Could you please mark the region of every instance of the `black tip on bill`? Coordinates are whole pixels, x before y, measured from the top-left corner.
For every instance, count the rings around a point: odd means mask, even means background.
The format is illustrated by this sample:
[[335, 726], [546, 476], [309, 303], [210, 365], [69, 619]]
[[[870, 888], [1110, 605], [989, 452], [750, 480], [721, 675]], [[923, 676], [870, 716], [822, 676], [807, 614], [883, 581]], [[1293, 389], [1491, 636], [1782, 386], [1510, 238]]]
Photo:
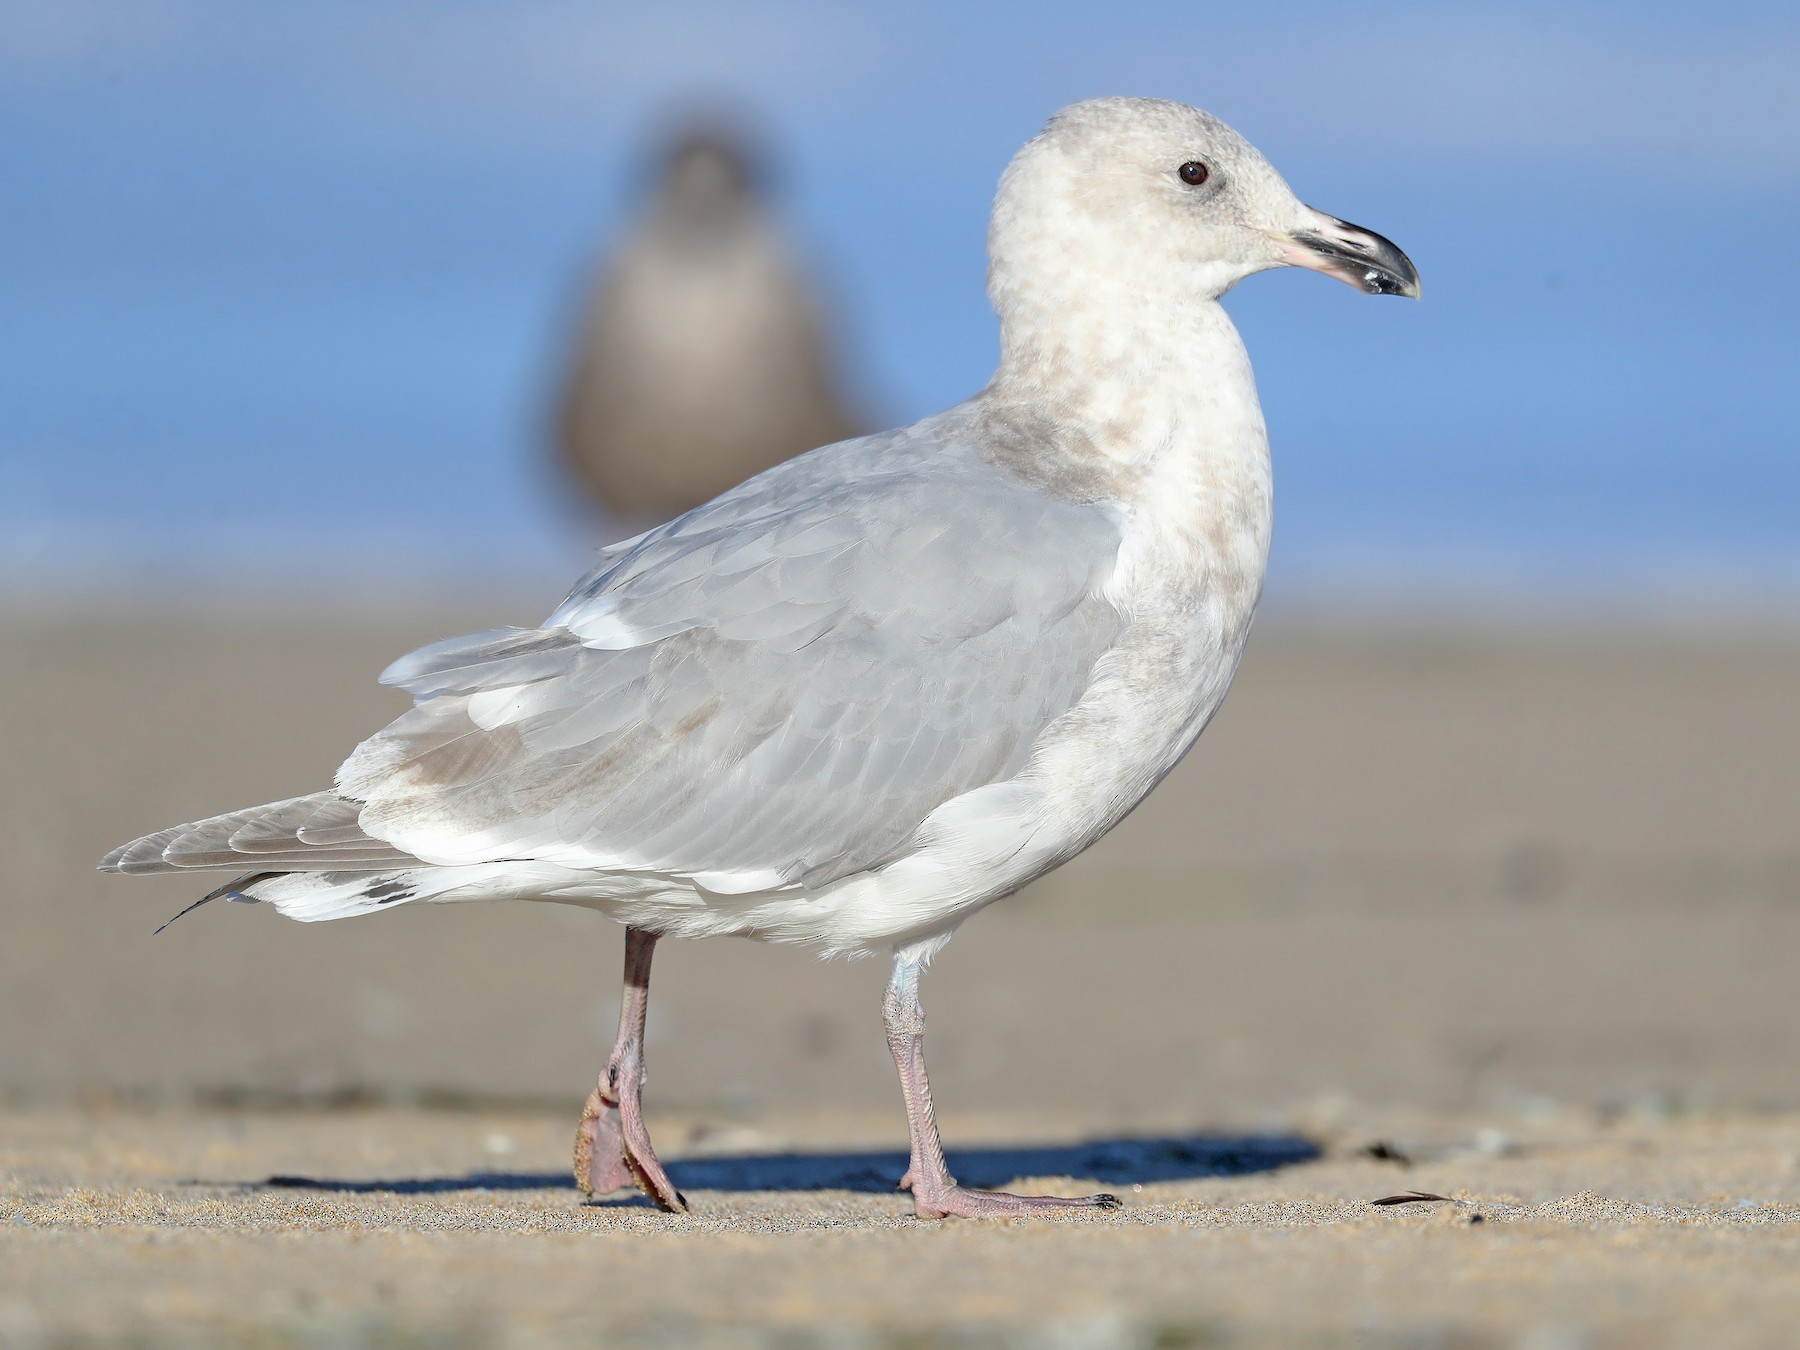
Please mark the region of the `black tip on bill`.
[[1298, 251], [1289, 253], [1290, 261], [1342, 280], [1369, 295], [1395, 295], [1419, 298], [1421, 287], [1419, 274], [1409, 258], [1395, 243], [1379, 234], [1319, 212], [1313, 213], [1319, 227], [1290, 236]]

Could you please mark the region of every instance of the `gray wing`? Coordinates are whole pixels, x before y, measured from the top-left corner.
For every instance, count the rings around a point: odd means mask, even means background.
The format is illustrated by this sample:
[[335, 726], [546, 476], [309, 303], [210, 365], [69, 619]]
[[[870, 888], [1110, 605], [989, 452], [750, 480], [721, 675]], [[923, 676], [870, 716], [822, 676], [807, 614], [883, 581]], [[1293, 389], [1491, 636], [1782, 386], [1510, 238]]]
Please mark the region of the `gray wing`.
[[360, 820], [369, 834], [435, 863], [530, 857], [584, 867], [684, 875], [721, 892], [824, 883], [893, 858], [932, 810], [953, 797], [1020, 772], [1045, 725], [1075, 704], [1125, 620], [1099, 593], [1114, 564], [1121, 535], [1110, 511], [1045, 495], [984, 461], [946, 418], [908, 430], [834, 446], [790, 462], [614, 552], [538, 630], [505, 630], [430, 646], [400, 661], [382, 677], [414, 692], [416, 707], [359, 748], [339, 774], [340, 791], [366, 803]]
[[100, 870], [130, 874], [261, 865], [273, 870], [344, 871], [373, 870], [418, 864], [416, 858], [365, 834], [358, 821], [361, 805], [328, 791], [244, 809], [159, 831], [112, 850], [100, 863]]

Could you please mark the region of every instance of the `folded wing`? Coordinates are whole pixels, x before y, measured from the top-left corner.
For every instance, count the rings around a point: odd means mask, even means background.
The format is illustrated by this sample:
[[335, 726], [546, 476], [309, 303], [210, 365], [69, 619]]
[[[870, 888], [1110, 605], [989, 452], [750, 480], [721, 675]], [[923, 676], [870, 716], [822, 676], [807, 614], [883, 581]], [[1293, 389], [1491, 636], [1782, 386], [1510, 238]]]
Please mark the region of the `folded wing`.
[[360, 802], [365, 834], [434, 864], [529, 858], [585, 868], [678, 875], [723, 892], [822, 884], [894, 858], [930, 812], [954, 796], [1019, 773], [1045, 726], [1075, 703], [1125, 621], [1100, 595], [1120, 539], [1110, 511], [1037, 492], [927, 425], [830, 448], [788, 463], [610, 555], [538, 630], [503, 630], [423, 648], [383, 675], [415, 694], [415, 708], [358, 748], [339, 773], [339, 792]]

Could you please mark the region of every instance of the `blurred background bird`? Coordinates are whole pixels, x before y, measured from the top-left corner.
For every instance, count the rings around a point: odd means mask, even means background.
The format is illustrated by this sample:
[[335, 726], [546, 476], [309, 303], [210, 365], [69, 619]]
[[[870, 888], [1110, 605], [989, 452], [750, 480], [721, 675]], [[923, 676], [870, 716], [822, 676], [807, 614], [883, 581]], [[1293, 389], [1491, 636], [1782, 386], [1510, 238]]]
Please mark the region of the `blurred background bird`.
[[594, 284], [558, 408], [556, 439], [563, 466], [608, 517], [629, 524], [649, 524], [675, 516], [790, 456], [867, 430], [844, 394], [835, 342], [816, 287], [796, 260], [767, 201], [767, 153], [716, 118], [694, 119], [667, 141], [648, 198]]

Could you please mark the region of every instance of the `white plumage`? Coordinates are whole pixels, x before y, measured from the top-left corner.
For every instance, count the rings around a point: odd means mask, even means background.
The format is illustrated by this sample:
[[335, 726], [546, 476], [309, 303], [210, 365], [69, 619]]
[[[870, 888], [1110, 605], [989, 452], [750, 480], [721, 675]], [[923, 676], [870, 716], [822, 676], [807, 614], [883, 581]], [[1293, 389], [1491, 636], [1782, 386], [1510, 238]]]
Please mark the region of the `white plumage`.
[[[1223, 700], [1249, 633], [1270, 542], [1272, 487], [1265, 429], [1248, 358], [1218, 296], [1253, 271], [1300, 262], [1375, 293], [1417, 293], [1417, 274], [1392, 243], [1303, 206], [1256, 150], [1212, 117], [1177, 104], [1110, 98], [1066, 109], [1008, 167], [994, 208], [991, 289], [1002, 327], [1002, 365], [975, 399], [904, 429], [829, 446], [779, 466], [670, 523], [610, 550], [543, 625], [440, 642], [400, 660], [383, 677], [412, 691], [416, 707], [352, 752], [331, 791], [167, 830], [116, 850], [102, 866], [125, 872], [236, 866], [247, 874], [219, 891], [313, 921], [422, 901], [521, 898], [589, 905], [629, 925], [644, 985], [655, 937], [731, 934], [812, 945], [829, 954], [895, 953], [888, 1023], [914, 1119], [914, 1191], [922, 1213], [1008, 1213], [1040, 1204], [957, 1189], [943, 1176], [924, 1088], [916, 971], [967, 916], [1083, 850], [1120, 820], [1179, 760]], [[636, 1092], [605, 1081], [587, 1116], [584, 1186], [635, 1178], [667, 1205], [676, 1201], [643, 1137], [632, 1143]], [[642, 1054], [625, 1025], [612, 1070]]]

